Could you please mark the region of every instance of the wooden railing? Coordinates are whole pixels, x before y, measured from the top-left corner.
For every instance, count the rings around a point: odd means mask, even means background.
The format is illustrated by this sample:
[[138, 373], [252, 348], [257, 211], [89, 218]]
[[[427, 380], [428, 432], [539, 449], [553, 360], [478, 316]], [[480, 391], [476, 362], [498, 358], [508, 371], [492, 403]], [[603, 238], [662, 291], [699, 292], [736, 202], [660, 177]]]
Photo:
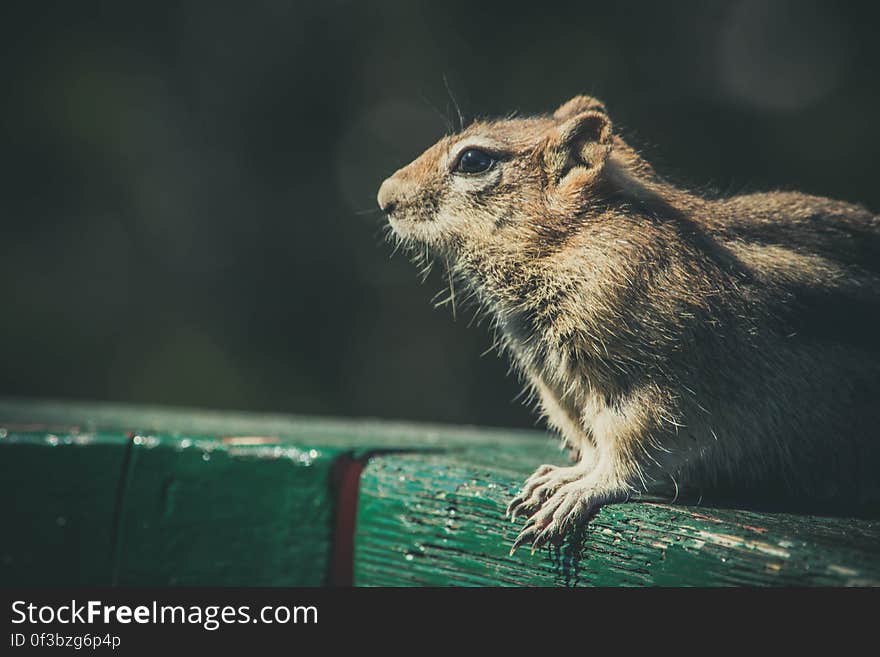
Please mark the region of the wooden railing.
[[539, 463], [564, 461], [555, 441], [544, 433], [468, 428], [444, 428], [375, 421], [348, 421], [134, 407], [2, 400], [0, 404], [0, 486], [7, 497], [2, 512], [3, 541], [0, 545], [0, 585], [227, 585], [310, 586], [333, 585], [669, 585], [880, 585], [880, 521], [808, 516], [644, 502], [608, 506], [567, 543], [531, 554], [525, 549], [507, 554], [518, 527], [503, 518], [505, 503]]

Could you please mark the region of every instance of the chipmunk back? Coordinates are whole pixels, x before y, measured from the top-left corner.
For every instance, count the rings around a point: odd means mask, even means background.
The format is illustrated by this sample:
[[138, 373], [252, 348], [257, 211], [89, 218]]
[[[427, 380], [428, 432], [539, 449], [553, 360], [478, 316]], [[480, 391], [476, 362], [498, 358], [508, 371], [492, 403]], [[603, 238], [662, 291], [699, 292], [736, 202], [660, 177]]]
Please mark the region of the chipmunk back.
[[710, 199], [665, 182], [614, 130], [602, 102], [579, 95], [548, 116], [477, 122], [441, 140], [382, 184], [377, 199], [402, 245], [440, 257], [494, 319], [501, 343], [539, 404], [540, 411], [576, 456], [572, 466], [540, 465], [508, 508], [510, 516], [529, 518], [512, 549], [529, 541], [535, 549], [587, 518], [602, 505], [661, 490], [746, 497], [756, 489], [819, 505], [835, 499], [869, 507], [880, 500], [880, 345], [880, 218], [857, 205], [785, 191]]

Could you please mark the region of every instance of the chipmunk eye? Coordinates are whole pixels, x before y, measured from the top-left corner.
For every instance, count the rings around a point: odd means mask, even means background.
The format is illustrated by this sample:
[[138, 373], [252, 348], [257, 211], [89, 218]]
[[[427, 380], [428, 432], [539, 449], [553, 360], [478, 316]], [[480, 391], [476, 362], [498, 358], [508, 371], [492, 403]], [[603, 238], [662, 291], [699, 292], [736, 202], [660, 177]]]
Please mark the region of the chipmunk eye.
[[490, 169], [496, 160], [488, 154], [478, 149], [467, 149], [460, 155], [453, 171], [469, 174], [475, 174], [484, 172]]

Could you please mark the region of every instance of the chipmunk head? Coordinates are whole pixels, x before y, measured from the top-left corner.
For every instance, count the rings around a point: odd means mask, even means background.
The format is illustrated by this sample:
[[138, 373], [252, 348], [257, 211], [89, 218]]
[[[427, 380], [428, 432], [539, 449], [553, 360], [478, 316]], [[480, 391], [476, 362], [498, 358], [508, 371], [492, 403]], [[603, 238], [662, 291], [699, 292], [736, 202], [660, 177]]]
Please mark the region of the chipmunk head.
[[611, 123], [601, 102], [587, 96], [578, 96], [564, 104], [551, 115], [528, 118], [475, 122], [457, 134], [445, 137], [381, 184], [377, 199], [397, 237], [407, 243], [423, 244], [436, 249], [450, 250], [482, 243], [498, 232], [516, 231], [540, 218], [551, 221], [583, 211], [600, 180], [612, 146]]

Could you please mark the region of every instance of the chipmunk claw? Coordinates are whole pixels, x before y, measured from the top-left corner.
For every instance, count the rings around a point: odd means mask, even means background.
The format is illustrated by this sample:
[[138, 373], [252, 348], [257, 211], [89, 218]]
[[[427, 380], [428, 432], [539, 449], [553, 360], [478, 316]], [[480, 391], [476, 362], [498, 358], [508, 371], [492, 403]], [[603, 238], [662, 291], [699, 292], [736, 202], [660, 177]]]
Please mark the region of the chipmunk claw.
[[[543, 492], [536, 496], [535, 494], [538, 488], [547, 483], [549, 475], [558, 468], [556, 466], [545, 464], [537, 469], [524, 483], [519, 493], [510, 503], [507, 508], [505, 515], [515, 519], [517, 513], [517, 509], [530, 506], [537, 502], [544, 496]], [[538, 498], [534, 500], [531, 498]]]
[[505, 513], [505, 518], [510, 518], [512, 522], [516, 520], [517, 515], [517, 511], [525, 500], [521, 495], [518, 495], [512, 499], [506, 508]]
[[521, 516], [529, 516], [540, 509], [548, 499], [552, 498], [559, 489], [566, 484], [576, 481], [581, 478], [586, 470], [583, 464], [567, 467], [544, 464], [539, 467], [524, 483], [520, 491], [507, 506], [505, 516], [514, 521]]
[[560, 529], [555, 522], [550, 522], [534, 539], [531, 548], [531, 553], [533, 554], [545, 545], [559, 534]]
[[537, 487], [524, 486], [523, 490], [509, 503], [505, 515], [510, 517], [511, 521], [515, 521], [518, 516], [530, 516], [532, 511], [539, 507], [543, 500], [547, 498], [552, 492], [546, 485], [539, 484]]
[[519, 546], [530, 542], [532, 554], [552, 541], [561, 540], [570, 529], [585, 522], [604, 503], [614, 500], [621, 500], [625, 497], [620, 493], [597, 495], [596, 491], [588, 485], [576, 482], [564, 486], [543, 502], [540, 506], [530, 517], [527, 523], [515, 540], [511, 552], [511, 556]]
[[509, 552], [509, 556], [513, 556], [516, 551], [520, 546], [524, 545], [535, 538], [538, 530], [533, 520], [529, 519], [515, 540]]
[[511, 522], [515, 522], [518, 516], [524, 513], [523, 503], [524, 504], [526, 500], [522, 495], [517, 495], [509, 504], [505, 512], [505, 516], [510, 518]]
[[558, 524], [552, 521], [547, 524], [542, 524], [530, 518], [528, 523], [522, 530], [514, 542], [510, 552], [511, 557], [515, 553], [516, 549], [523, 545], [531, 543], [531, 554], [548, 543], [552, 539], [558, 536], [561, 528]]

